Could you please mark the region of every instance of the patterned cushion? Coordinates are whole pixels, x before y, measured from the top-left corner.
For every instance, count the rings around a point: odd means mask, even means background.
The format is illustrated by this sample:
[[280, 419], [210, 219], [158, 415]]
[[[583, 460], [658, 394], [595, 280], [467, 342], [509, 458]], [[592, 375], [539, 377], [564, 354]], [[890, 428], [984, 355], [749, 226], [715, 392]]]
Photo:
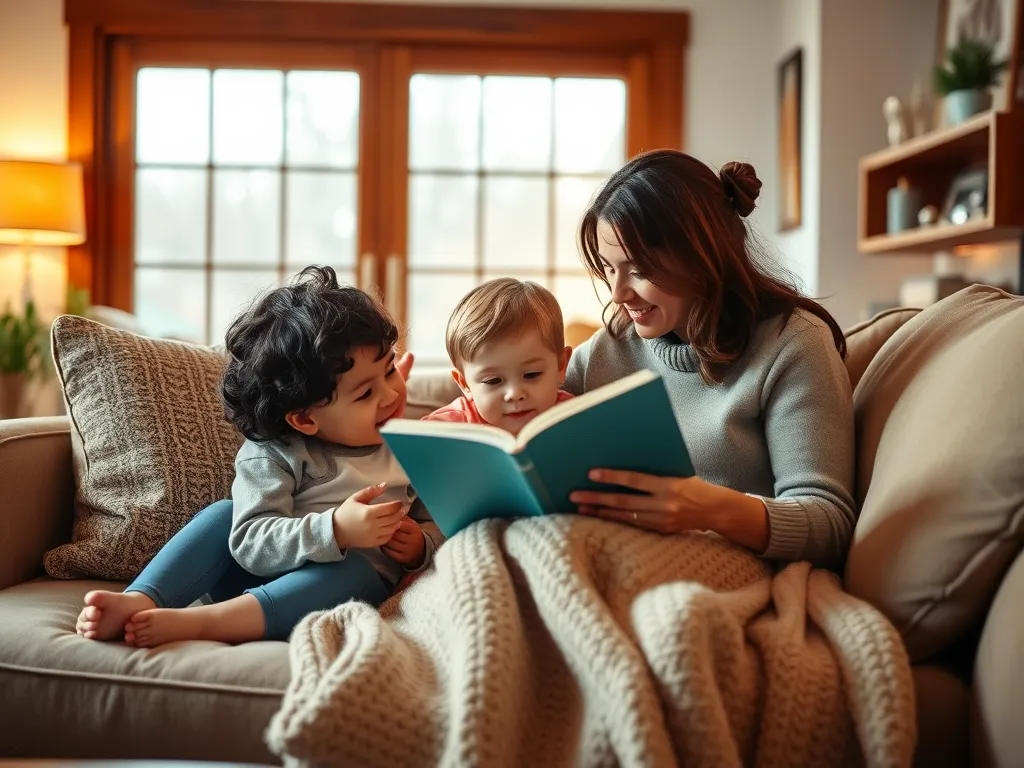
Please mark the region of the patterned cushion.
[[94, 577], [126, 581], [133, 579], [166, 541], [203, 507], [230, 494], [234, 458], [243, 438], [224, 418], [218, 389], [224, 365], [223, 353], [211, 348], [143, 337], [79, 317], [65, 316], [55, 320], [52, 330], [54, 357], [70, 418], [76, 486], [75, 519], [72, 541], [48, 552], [43, 560], [47, 574], [56, 578]]

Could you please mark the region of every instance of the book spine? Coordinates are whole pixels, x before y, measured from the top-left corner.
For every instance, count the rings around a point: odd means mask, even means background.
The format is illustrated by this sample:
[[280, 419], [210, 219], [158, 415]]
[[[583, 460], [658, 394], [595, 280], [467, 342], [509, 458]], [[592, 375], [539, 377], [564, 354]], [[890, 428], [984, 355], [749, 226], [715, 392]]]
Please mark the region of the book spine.
[[548, 491], [543, 483], [531, 457], [524, 451], [515, 455], [515, 459], [524, 478], [531, 489], [539, 507], [538, 514], [550, 514], [558, 511]]

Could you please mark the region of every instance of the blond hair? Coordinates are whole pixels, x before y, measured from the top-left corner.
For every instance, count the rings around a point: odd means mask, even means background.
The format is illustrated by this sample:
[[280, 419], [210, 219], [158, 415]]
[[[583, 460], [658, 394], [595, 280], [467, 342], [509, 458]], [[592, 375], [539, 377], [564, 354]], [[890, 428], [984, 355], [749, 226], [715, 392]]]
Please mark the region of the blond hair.
[[471, 291], [459, 302], [448, 323], [446, 333], [446, 348], [453, 365], [460, 369], [464, 362], [471, 361], [484, 345], [517, 336], [527, 330], [537, 330], [547, 347], [557, 355], [564, 349], [564, 330], [561, 309], [553, 294], [537, 283], [509, 278], [499, 278], [484, 283]]

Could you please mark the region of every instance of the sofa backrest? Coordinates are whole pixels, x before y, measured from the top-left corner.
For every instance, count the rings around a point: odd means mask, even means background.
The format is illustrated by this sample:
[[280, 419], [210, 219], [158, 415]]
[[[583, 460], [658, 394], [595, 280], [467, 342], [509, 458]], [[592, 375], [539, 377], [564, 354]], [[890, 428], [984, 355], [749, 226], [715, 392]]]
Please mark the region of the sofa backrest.
[[1024, 544], [1024, 298], [988, 286], [974, 285], [904, 320], [878, 349], [857, 379], [854, 397], [857, 450], [856, 500], [861, 511], [846, 568], [846, 588], [883, 610], [902, 633], [913, 661], [920, 661], [943, 652], [979, 626], [1010, 563]]

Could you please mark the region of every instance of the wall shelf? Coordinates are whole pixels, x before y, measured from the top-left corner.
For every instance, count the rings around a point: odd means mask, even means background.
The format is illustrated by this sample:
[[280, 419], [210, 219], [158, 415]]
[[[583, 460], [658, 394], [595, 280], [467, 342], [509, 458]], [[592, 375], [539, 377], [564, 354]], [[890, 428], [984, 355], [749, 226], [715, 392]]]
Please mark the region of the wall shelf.
[[[895, 147], [885, 149], [862, 158], [860, 164], [859, 250], [866, 254], [930, 253], [986, 243], [1019, 240], [1024, 232], [1024, 113], [1004, 113], [986, 112], [954, 127], [936, 130]], [[957, 225], [942, 222], [892, 234], [887, 234], [887, 193], [902, 177], [922, 193], [922, 205], [935, 205], [942, 215], [950, 184], [959, 173], [975, 168], [988, 168], [988, 202], [986, 216]]]

